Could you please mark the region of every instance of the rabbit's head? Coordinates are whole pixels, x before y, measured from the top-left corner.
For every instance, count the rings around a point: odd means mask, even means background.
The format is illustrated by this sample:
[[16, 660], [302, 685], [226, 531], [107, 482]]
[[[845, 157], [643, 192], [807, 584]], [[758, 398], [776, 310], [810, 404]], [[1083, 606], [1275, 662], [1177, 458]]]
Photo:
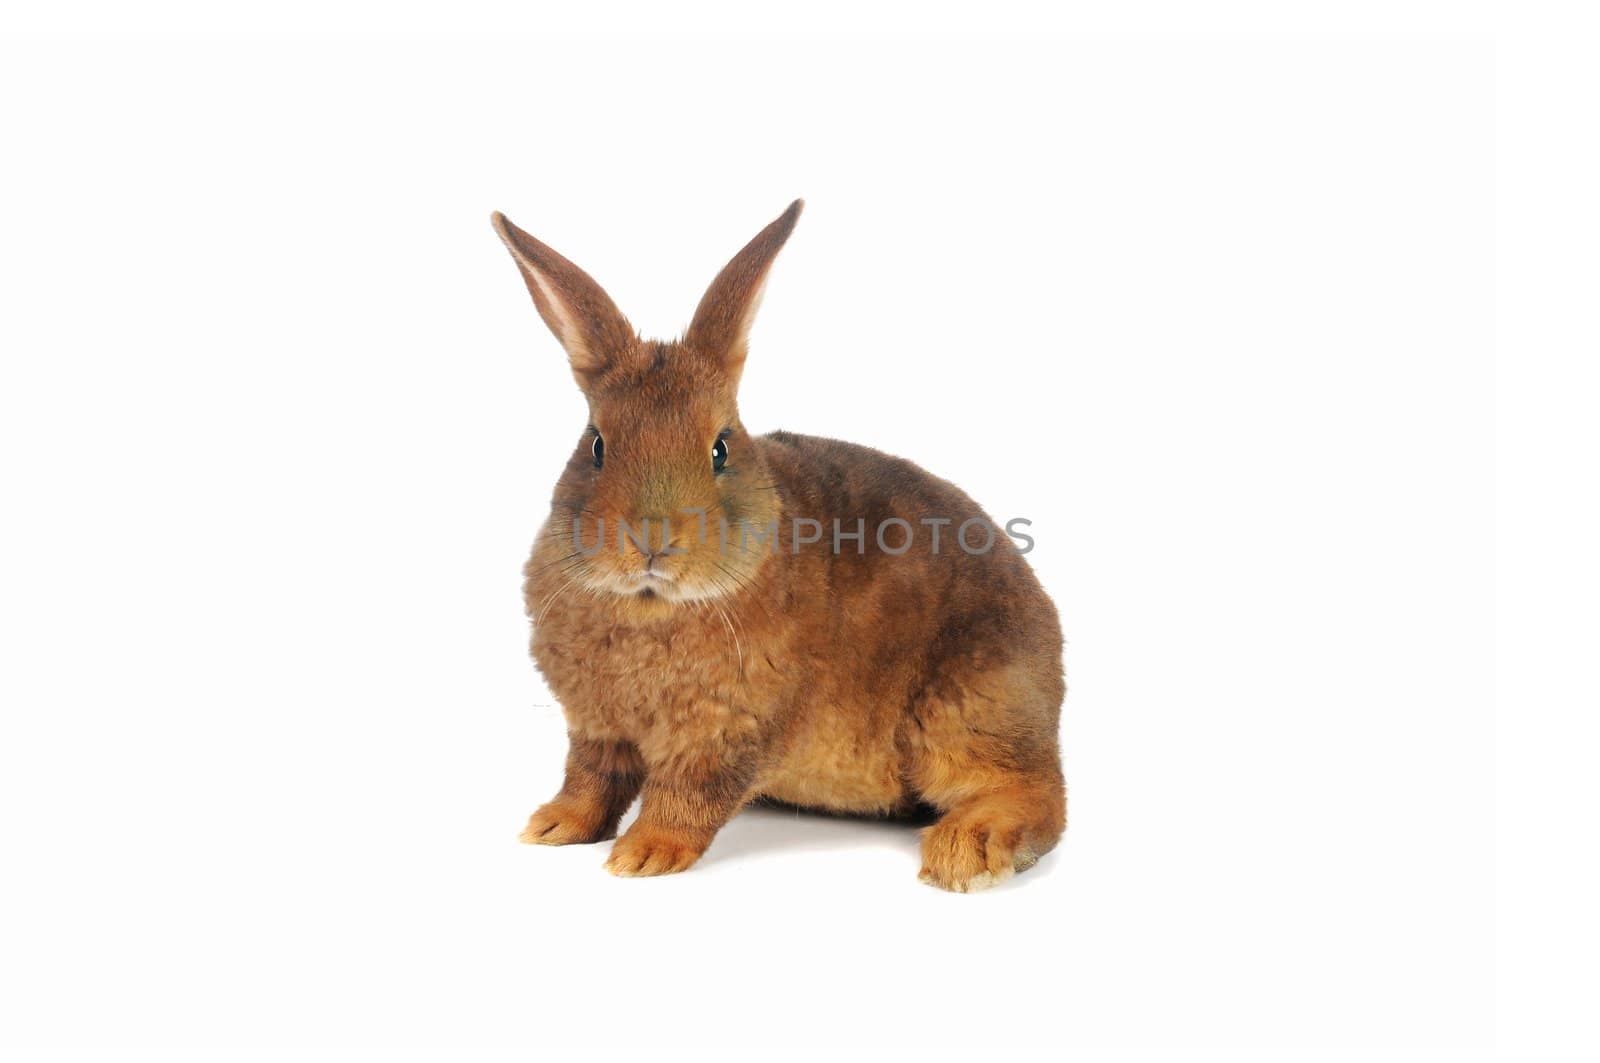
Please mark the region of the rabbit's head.
[[553, 495], [550, 533], [565, 547], [557, 561], [590, 591], [632, 599], [652, 607], [713, 598], [739, 590], [773, 549], [766, 537], [780, 513], [773, 482], [740, 422], [735, 398], [750, 328], [770, 266], [795, 225], [803, 205], [798, 199], [727, 264], [706, 292], [684, 337], [672, 342], [641, 339], [601, 287], [575, 265], [497, 213], [492, 222], [519, 267], [538, 312], [563, 345], [589, 408], [588, 420]]

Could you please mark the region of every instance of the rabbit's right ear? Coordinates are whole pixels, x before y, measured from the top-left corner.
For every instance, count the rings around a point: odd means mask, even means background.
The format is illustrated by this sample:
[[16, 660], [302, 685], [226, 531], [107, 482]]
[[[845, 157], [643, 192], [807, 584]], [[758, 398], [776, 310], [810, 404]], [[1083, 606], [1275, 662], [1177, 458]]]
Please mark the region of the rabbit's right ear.
[[602, 288], [580, 268], [509, 221], [504, 215], [496, 211], [490, 220], [518, 266], [539, 313], [566, 350], [573, 369], [581, 383], [586, 375], [597, 373], [630, 348], [636, 339], [635, 331]]

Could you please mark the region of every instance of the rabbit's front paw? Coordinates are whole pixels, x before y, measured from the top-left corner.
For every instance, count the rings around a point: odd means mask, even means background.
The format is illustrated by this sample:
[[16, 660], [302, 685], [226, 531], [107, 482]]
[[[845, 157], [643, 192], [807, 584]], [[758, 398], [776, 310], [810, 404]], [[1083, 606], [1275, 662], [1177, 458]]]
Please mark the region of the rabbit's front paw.
[[558, 797], [534, 812], [519, 838], [523, 843], [549, 845], [588, 844], [613, 836], [615, 827], [605, 822], [604, 811], [565, 797]]
[[604, 867], [614, 875], [625, 877], [654, 876], [679, 872], [687, 869], [696, 861], [704, 850], [704, 844], [658, 829], [636, 827], [618, 839]]

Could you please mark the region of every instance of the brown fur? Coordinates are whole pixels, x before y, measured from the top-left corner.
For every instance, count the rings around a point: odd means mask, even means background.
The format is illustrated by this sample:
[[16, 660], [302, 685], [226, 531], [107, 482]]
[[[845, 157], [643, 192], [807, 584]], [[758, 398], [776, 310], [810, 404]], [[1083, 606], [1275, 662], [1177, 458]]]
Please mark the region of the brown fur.
[[[1055, 609], [1018, 550], [1002, 534], [989, 554], [968, 554], [954, 543], [960, 523], [985, 514], [965, 493], [908, 462], [861, 446], [782, 432], [751, 437], [740, 423], [735, 399], [750, 323], [771, 263], [799, 218], [798, 200], [732, 260], [706, 294], [684, 339], [673, 344], [641, 340], [590, 277], [497, 214], [494, 219], [544, 318], [564, 345], [589, 407], [589, 424], [554, 491], [552, 510], [524, 572], [533, 657], [565, 709], [571, 744], [564, 787], [532, 817], [521, 840], [546, 845], [609, 839], [636, 795], [643, 797], [639, 818], [613, 848], [606, 867], [619, 875], [654, 875], [689, 868], [732, 814], [756, 798], [845, 813], [894, 816], [929, 805], [942, 815], [924, 834], [922, 880], [957, 891], [981, 888], [1026, 868], [1055, 845], [1065, 825], [1065, 794], [1057, 746], [1062, 641]], [[891, 516], [906, 520], [917, 534], [911, 549], [898, 555], [881, 550], [873, 530]], [[792, 551], [796, 517], [822, 521], [822, 540]], [[761, 529], [777, 518], [779, 549], [738, 538], [741, 523]], [[832, 550], [832, 519], [850, 533], [864, 519], [866, 538]], [[713, 471], [711, 448], [724, 430], [729, 457], [721, 473]], [[923, 517], [949, 519], [935, 555]], [[647, 536], [622, 540], [617, 521], [648, 528]], [[593, 545], [604, 519], [604, 548], [586, 557], [578, 548]], [[594, 429], [604, 440], [604, 462], [595, 467]], [[897, 525], [884, 533], [892, 551], [905, 534]], [[706, 510], [704, 542], [698, 520], [681, 507]], [[719, 517], [729, 529], [726, 550], [719, 541]]]

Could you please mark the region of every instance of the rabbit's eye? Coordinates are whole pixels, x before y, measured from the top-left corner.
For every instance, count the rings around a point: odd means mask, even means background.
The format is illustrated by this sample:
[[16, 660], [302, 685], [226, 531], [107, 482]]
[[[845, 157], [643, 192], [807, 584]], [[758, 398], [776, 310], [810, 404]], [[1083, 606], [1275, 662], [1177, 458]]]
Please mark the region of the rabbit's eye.
[[596, 432], [592, 445], [592, 451], [595, 467], [598, 469], [603, 466], [604, 456], [604, 443], [602, 437]]
[[712, 463], [714, 471], [719, 472], [723, 470], [728, 457], [728, 449], [725, 439], [719, 437], [714, 444], [712, 451]]

